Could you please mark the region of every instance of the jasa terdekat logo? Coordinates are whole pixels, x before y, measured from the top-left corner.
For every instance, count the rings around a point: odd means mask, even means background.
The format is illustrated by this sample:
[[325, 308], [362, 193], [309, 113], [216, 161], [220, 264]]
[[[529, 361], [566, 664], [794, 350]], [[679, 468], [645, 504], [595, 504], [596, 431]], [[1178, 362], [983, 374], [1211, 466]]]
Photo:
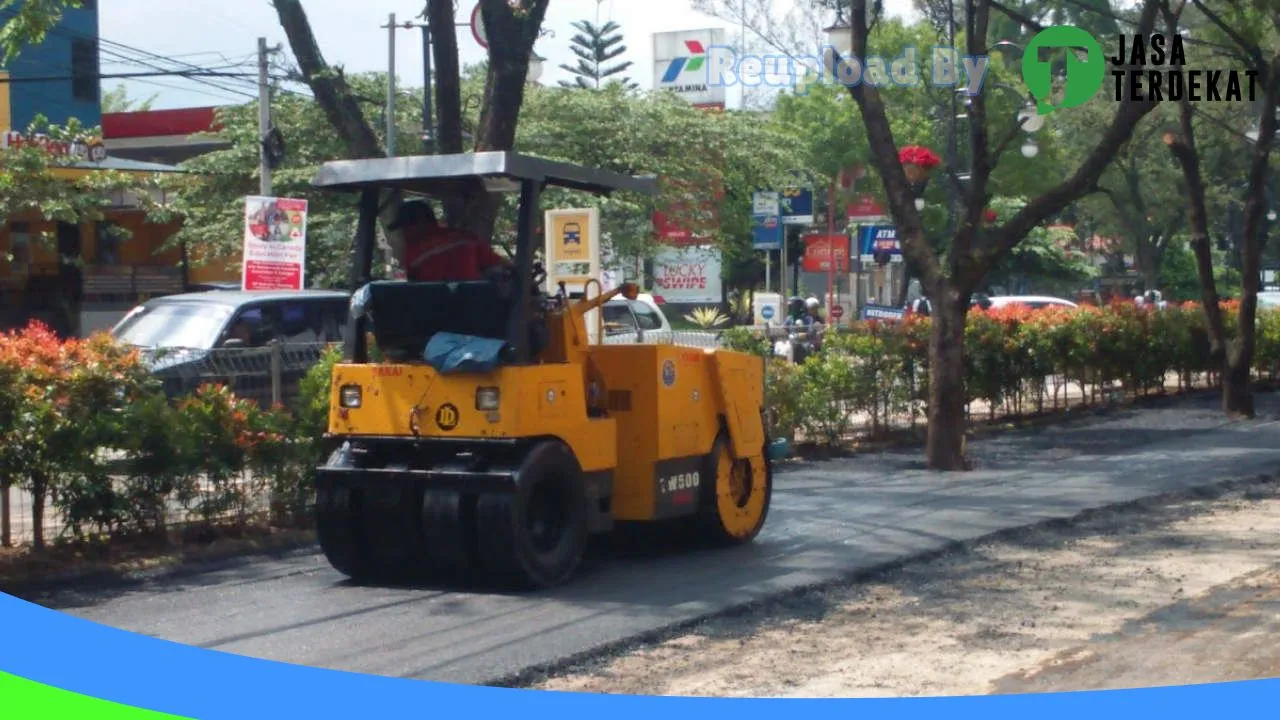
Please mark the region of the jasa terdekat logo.
[[[1111, 94], [1117, 102], [1127, 98], [1150, 101], [1229, 102], [1252, 101], [1256, 99], [1258, 71], [1254, 70], [1224, 69], [1187, 69], [1185, 44], [1181, 35], [1119, 35], [1117, 54], [1107, 58], [1097, 38], [1076, 26], [1056, 26], [1043, 29], [1030, 41], [1023, 56], [1022, 71], [1024, 82], [1038, 102], [1039, 113], [1043, 115], [1055, 110], [1080, 106], [1094, 98], [1110, 76], [1113, 86]], [[1065, 56], [1063, 67], [1066, 82], [1062, 98], [1055, 104], [1052, 98], [1055, 62]], [[1084, 52], [1082, 58], [1072, 50]]]

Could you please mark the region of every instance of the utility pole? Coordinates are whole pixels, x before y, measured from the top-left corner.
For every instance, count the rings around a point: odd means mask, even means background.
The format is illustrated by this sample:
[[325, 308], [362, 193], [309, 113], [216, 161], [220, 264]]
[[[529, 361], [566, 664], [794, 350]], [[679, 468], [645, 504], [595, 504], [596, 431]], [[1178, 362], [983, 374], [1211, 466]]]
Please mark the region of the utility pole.
[[395, 45], [396, 19], [395, 13], [390, 13], [387, 27], [389, 42], [389, 60], [388, 89], [386, 107], [386, 156], [395, 157], [395, 143], [396, 125], [395, 121], [396, 65]]
[[433, 101], [431, 57], [431, 32], [429, 22], [421, 23], [424, 76], [423, 99], [423, 144], [424, 154], [434, 154], [435, 144]]
[[270, 196], [272, 192], [271, 165], [269, 161], [267, 144], [271, 126], [270, 103], [268, 71], [268, 51], [265, 37], [258, 37], [259, 128], [260, 182], [260, 193], [264, 196]]

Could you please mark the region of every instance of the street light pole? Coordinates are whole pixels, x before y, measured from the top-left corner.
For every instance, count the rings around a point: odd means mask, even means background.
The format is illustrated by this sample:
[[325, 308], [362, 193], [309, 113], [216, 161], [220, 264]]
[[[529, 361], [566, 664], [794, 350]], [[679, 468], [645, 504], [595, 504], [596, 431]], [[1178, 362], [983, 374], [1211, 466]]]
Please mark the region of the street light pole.
[[395, 136], [396, 132], [395, 109], [396, 78], [395, 73], [396, 60], [395, 49], [396, 15], [391, 12], [387, 26], [389, 43], [388, 49], [389, 57], [388, 86], [386, 105], [386, 153], [388, 157], [395, 157]]
[[424, 76], [423, 101], [423, 146], [424, 154], [434, 154], [435, 148], [435, 135], [433, 105], [433, 97], [431, 55], [431, 36], [429, 23], [425, 22], [421, 24]]

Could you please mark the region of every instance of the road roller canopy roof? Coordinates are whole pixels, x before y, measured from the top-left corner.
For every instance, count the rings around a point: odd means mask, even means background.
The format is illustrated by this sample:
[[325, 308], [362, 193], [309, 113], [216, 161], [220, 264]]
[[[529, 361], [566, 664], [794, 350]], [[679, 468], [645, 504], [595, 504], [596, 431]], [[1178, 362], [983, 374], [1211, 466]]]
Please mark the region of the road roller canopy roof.
[[513, 152], [491, 151], [485, 152], [332, 161], [324, 164], [313, 180], [313, 186], [325, 189], [352, 191], [375, 188], [399, 189], [408, 192], [429, 195], [470, 195], [479, 192], [517, 192], [524, 181], [578, 190], [600, 195], [609, 195], [619, 189], [653, 196], [657, 191], [656, 179], [651, 176], [633, 176], [549, 160]]

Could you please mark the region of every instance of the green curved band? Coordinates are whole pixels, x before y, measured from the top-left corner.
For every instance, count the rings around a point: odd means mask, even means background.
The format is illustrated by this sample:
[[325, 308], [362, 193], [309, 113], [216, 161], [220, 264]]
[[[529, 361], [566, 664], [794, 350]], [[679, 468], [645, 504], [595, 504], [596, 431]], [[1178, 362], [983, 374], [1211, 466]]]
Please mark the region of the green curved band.
[[16, 720], [191, 720], [186, 718], [128, 706], [75, 693], [0, 672], [0, 697], [4, 708], [3, 717]]

